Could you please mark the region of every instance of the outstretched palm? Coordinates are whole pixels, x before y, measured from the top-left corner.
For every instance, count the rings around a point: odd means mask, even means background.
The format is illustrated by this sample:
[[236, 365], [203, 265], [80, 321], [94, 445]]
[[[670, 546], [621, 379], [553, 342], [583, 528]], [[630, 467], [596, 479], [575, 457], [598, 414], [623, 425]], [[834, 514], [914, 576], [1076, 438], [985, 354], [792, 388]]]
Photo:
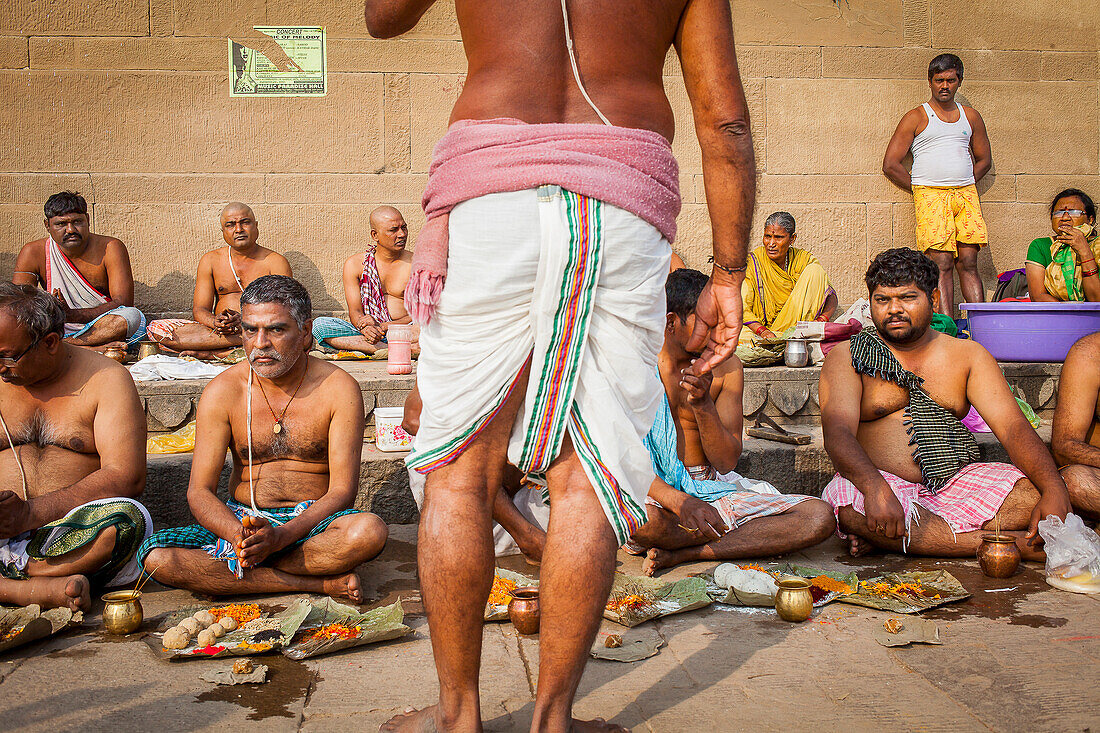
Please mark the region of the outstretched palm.
[[727, 359], [735, 351], [742, 326], [743, 306], [740, 282], [725, 273], [719, 272], [705, 286], [698, 300], [695, 311], [696, 318], [694, 328], [686, 347], [689, 352], [700, 352], [700, 357], [692, 364], [692, 372], [700, 375], [710, 371]]

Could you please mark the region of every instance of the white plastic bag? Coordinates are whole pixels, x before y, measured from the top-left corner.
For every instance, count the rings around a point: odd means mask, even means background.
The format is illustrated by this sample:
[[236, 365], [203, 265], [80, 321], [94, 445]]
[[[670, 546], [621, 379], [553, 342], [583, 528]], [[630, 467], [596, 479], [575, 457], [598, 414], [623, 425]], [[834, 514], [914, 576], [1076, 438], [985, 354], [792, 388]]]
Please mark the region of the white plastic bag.
[[1094, 531], [1085, 526], [1081, 518], [1075, 514], [1069, 513], [1065, 522], [1054, 516], [1049, 516], [1038, 523], [1038, 531], [1045, 542], [1046, 562], [1046, 575], [1050, 578], [1058, 578], [1085, 583], [1100, 578], [1100, 536]]

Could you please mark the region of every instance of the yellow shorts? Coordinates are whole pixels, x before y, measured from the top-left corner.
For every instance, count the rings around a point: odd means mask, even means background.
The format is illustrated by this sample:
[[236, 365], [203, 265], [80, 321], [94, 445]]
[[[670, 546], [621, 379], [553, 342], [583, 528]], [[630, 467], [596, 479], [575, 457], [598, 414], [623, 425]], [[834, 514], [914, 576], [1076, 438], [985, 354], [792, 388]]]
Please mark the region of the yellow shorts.
[[913, 185], [916, 225], [916, 248], [920, 251], [932, 250], [957, 252], [956, 243], [985, 246], [988, 241], [987, 229], [982, 215], [977, 191], [974, 185], [959, 187], [934, 187]]

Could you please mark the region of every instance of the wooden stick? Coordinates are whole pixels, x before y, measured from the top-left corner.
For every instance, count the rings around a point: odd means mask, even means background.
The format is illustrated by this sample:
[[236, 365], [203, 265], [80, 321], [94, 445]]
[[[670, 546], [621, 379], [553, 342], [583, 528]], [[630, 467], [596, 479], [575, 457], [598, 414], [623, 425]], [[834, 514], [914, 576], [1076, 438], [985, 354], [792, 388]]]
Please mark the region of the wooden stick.
[[151, 573], [147, 573], [145, 581], [141, 583], [141, 571], [139, 574], [138, 582], [135, 587], [134, 592], [140, 592], [141, 590], [148, 581], [151, 580], [156, 571], [157, 571], [163, 567], [163, 563], [157, 566]]

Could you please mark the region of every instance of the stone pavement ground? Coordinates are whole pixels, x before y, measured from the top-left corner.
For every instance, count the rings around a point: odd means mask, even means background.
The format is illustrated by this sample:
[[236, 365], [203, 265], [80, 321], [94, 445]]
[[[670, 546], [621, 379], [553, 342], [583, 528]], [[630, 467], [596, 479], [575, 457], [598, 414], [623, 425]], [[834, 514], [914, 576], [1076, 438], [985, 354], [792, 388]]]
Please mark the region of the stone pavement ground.
[[[764, 729], [869, 731], [874, 730], [1100, 730], [1100, 599], [1049, 589], [1037, 564], [1006, 580], [984, 579], [974, 561], [937, 561], [888, 556], [851, 560], [839, 540], [833, 539], [791, 559], [828, 569], [855, 569], [864, 579], [887, 569], [948, 569], [975, 595], [969, 600], [922, 614], [938, 623], [943, 645], [887, 649], [875, 643], [870, 633], [891, 614], [836, 602], [825, 607], [804, 624], [783, 623], [770, 609], [748, 610], [715, 606], [649, 623], [666, 643], [657, 656], [634, 664], [590, 659], [577, 699], [576, 712], [581, 717], [602, 716], [639, 731], [726, 731]], [[430, 645], [415, 578], [415, 526], [395, 524], [385, 554], [360, 569], [369, 596], [381, 603], [403, 598], [413, 636], [298, 663], [273, 654], [256, 658], [271, 668], [267, 685], [216, 688], [198, 679], [203, 671], [229, 666], [225, 660], [172, 663], [156, 659], [138, 633], [118, 640], [101, 632], [98, 603], [84, 628], [0, 656], [0, 729], [27, 731], [288, 731], [370, 731], [407, 705], [422, 706], [435, 701], [436, 685]], [[537, 678], [538, 639], [518, 637], [510, 623], [486, 624], [481, 682], [483, 715], [489, 731], [527, 730]], [[155, 628], [159, 615], [195, 601], [189, 593], [150, 586], [145, 594], [146, 630]], [[664, 577], [679, 578], [714, 566], [701, 563], [676, 568]], [[638, 573], [640, 559], [621, 555], [621, 570]], [[501, 565], [533, 574], [518, 556]], [[623, 630], [605, 621], [605, 630]]]

